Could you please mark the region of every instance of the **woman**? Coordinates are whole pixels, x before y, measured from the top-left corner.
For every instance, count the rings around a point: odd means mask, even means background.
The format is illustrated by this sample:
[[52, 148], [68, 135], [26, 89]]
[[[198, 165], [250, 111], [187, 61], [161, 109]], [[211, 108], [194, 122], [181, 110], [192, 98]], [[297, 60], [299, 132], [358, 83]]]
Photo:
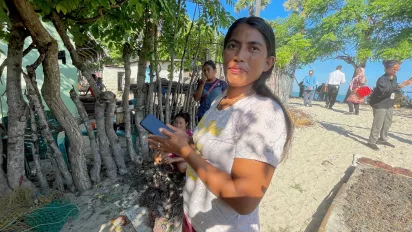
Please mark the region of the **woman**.
[[198, 87], [193, 96], [195, 101], [201, 101], [199, 106], [197, 116], [199, 122], [203, 116], [209, 109], [213, 101], [227, 89], [227, 82], [223, 81], [216, 78], [216, 66], [213, 61], [209, 60], [209, 61], [205, 62], [202, 68], [202, 78], [203, 79], [199, 80]]
[[[183, 173], [184, 172], [185, 172], [188, 165], [186, 161], [178, 155], [171, 153], [166, 154], [162, 153], [163, 154], [162, 159], [162, 164], [164, 164], [173, 165], [174, 169], [179, 171]], [[193, 136], [193, 132], [189, 129], [190, 123], [190, 115], [187, 113], [180, 113], [175, 116], [175, 117], [173, 121], [173, 126], [182, 130], [186, 131], [187, 135], [191, 137]]]
[[356, 69], [356, 75], [352, 80], [350, 84], [350, 88], [351, 92], [347, 100], [349, 108], [349, 113], [353, 113], [355, 108], [355, 115], [359, 115], [359, 105], [363, 103], [364, 103], [364, 97], [361, 97], [357, 92], [358, 88], [364, 86], [367, 81], [364, 73], [364, 69], [360, 67]]
[[184, 192], [184, 212], [183, 231], [259, 231], [259, 221], [258, 206], [268, 188], [277, 165], [283, 159], [292, 138], [293, 128], [291, 121], [283, 105], [272, 93], [265, 84], [273, 69], [275, 61], [275, 39], [273, 31], [269, 24], [259, 17], [239, 18], [229, 29], [224, 41], [223, 63], [225, 75], [229, 85], [227, 92], [214, 102], [197, 127], [192, 142], [184, 131], [171, 127], [176, 133], [161, 130], [168, 138], [149, 136], [149, 143], [152, 148], [163, 151], [169, 151], [178, 154], [188, 162], [189, 166], [186, 172], [187, 176]]
[[374, 90], [370, 98], [370, 104], [373, 109], [373, 122], [369, 139], [367, 146], [374, 150], [379, 150], [378, 144], [379, 144], [391, 147], [395, 147], [394, 145], [388, 142], [388, 132], [391, 126], [392, 122], [394, 101], [395, 97], [395, 92], [402, 88], [412, 84], [412, 78], [403, 82], [402, 84], [398, 85], [397, 82], [397, 78], [396, 74], [400, 67], [401, 62], [394, 60], [384, 60], [383, 64], [385, 68], [385, 74], [378, 79]]

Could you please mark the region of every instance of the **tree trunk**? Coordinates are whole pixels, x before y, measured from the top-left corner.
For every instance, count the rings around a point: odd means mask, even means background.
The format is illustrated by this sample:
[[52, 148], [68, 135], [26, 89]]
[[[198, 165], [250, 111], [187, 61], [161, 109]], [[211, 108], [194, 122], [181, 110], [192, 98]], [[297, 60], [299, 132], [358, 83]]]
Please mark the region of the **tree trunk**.
[[[164, 122], [163, 104], [162, 99], [163, 95], [162, 94], [162, 86], [161, 79], [159, 74], [158, 65], [157, 44], [157, 33], [155, 33], [154, 46], [154, 50], [155, 68], [156, 76], [158, 92], [157, 96], [158, 100], [159, 113], [160, 115], [159, 119]], [[157, 32], [157, 28], [156, 26], [156, 30]], [[136, 123], [137, 125], [137, 122]]]
[[176, 90], [177, 98], [177, 103], [176, 107], [175, 114], [178, 114], [180, 110], [180, 101], [181, 93], [180, 95], [181, 89], [181, 85], [184, 85], [184, 83], [182, 84], [183, 73], [184, 69], [184, 61], [187, 50], [188, 43], [192, 29], [194, 25], [194, 18], [196, 14], [197, 6], [198, 5], [196, 5], [194, 13], [192, 19], [191, 25], [189, 29], [187, 36], [186, 34], [186, 39], [182, 56], [180, 65], [180, 69], [179, 78]]
[[8, 120], [7, 131], [8, 137], [7, 176], [9, 185], [13, 190], [22, 185], [26, 187], [34, 187], [31, 182], [26, 179], [25, 172], [24, 136], [28, 117], [29, 109], [26, 103], [23, 99], [21, 83], [23, 49], [25, 36], [24, 33], [24, 28], [12, 19], [12, 24], [8, 46], [7, 79], [7, 88]]
[[99, 144], [100, 152], [106, 171], [107, 176], [112, 179], [116, 177], [117, 175], [117, 168], [112, 156], [110, 149], [110, 144], [107, 135], [105, 127], [105, 117], [106, 102], [101, 102], [102, 98], [99, 98], [99, 102], [97, 99], [96, 102], [96, 106], [95, 110], [96, 116], [96, 122], [97, 132]]
[[116, 164], [117, 165], [119, 174], [123, 175], [123, 174], [127, 173], [127, 171], [124, 159], [124, 152], [122, 151], [120, 143], [117, 135], [115, 131], [113, 126], [113, 122], [114, 114], [116, 106], [116, 95], [109, 91], [105, 92], [106, 96], [110, 96], [110, 100], [111, 101], [107, 102], [106, 111], [105, 124], [107, 136], [108, 137], [113, 156]]
[[3, 157], [5, 157], [3, 154], [3, 143], [2, 136], [3, 138], [3, 133], [0, 128], [0, 192], [1, 196], [5, 196], [12, 191], [9, 186], [8, 183], [6, 176], [3, 169]]
[[154, 102], [154, 86], [153, 79], [154, 75], [153, 68], [153, 61], [151, 58], [150, 63], [150, 80], [148, 94], [148, 103], [149, 107], [148, 112], [149, 114], [153, 114]]
[[69, 159], [71, 163], [74, 182], [78, 190], [82, 192], [90, 188], [91, 184], [87, 171], [86, 160], [83, 151], [84, 151], [83, 140], [80, 130], [75, 119], [62, 100], [60, 96], [60, 73], [58, 60], [57, 56], [58, 52], [58, 46], [56, 41], [44, 27], [35, 11], [27, 0], [14, 0], [13, 3], [16, 7], [25, 26], [30, 33], [40, 53], [45, 54], [45, 58], [43, 62], [44, 82], [42, 89], [42, 94], [45, 101], [56, 117], [58, 121], [64, 129], [69, 139], [71, 144], [69, 148]]
[[35, 71], [36, 67], [40, 64], [42, 59], [46, 56], [43, 53], [36, 62], [31, 66], [27, 66], [26, 68], [28, 71], [28, 76], [23, 76], [26, 82], [27, 92], [27, 97], [33, 106], [34, 110], [37, 114], [39, 118], [39, 125], [42, 134], [44, 138], [47, 142], [52, 151], [52, 155], [53, 159], [55, 159], [59, 169], [58, 169], [63, 175], [68, 189], [73, 192], [75, 190], [73, 184], [73, 179], [63, 158], [63, 156], [60, 150], [57, 146], [50, 129], [46, 118], [43, 110], [44, 108], [38, 93], [37, 83], [35, 80]]
[[171, 105], [174, 102], [170, 103], [170, 98], [173, 81], [174, 67], [174, 60], [175, 56], [174, 52], [172, 52], [171, 57], [171, 67], [170, 74], [167, 91], [166, 90], [166, 95], [165, 110], [166, 116], [165, 120], [166, 124], [169, 124], [171, 119]]
[[[144, 119], [146, 112], [145, 107], [147, 103], [146, 98], [147, 91], [145, 87], [146, 68], [147, 64], [148, 57], [148, 53], [150, 49], [150, 43], [152, 39], [152, 26], [150, 22], [150, 17], [146, 21], [146, 32], [143, 38], [143, 46], [140, 52], [139, 56], [138, 65], [137, 82], [137, 86], [136, 93], [137, 91], [135, 122], [138, 131], [139, 139], [135, 142], [138, 143], [140, 152], [140, 156], [144, 159], [148, 158], [149, 152], [148, 147], [148, 143], [146, 142], [148, 135], [147, 131], [142, 128], [139, 123]], [[150, 13], [146, 12], [147, 16]]]
[[280, 99], [283, 104], [287, 105], [288, 103], [290, 93], [290, 89], [293, 84], [293, 78], [291, 78], [287, 72], [288, 68], [279, 68], [275, 66], [272, 73], [267, 82], [267, 84], [270, 90]]
[[141, 163], [142, 161], [141, 157], [139, 158], [136, 153], [133, 147], [133, 144], [131, 134], [131, 121], [129, 105], [130, 83], [131, 72], [130, 65], [130, 59], [132, 50], [131, 49], [130, 44], [126, 43], [125, 42], [123, 49], [123, 57], [125, 72], [125, 84], [123, 94], [123, 109], [125, 125], [125, 138], [126, 136], [127, 149], [132, 162], [137, 163]]
[[101, 179], [100, 177], [101, 167], [101, 162], [102, 164], [101, 158], [93, 129], [91, 125], [90, 120], [82, 102], [79, 99], [74, 89], [74, 87], [70, 92], [70, 96], [75, 105], [82, 120], [86, 128], [90, 143], [91, 150], [93, 155], [93, 167], [90, 171], [91, 180], [95, 183], [99, 183]]
[[[81, 59], [73, 45], [61, 21], [60, 17], [57, 13], [53, 11], [50, 18], [57, 31], [63, 42], [65, 47], [69, 51], [71, 59], [72, 59], [72, 63], [77, 69], [81, 71], [85, 78], [86, 78], [96, 97], [97, 99], [100, 94], [100, 90], [97, 86], [96, 81], [92, 78], [92, 73], [88, 67], [87, 67], [85, 62]], [[19, 0], [22, 1], [24, 0]]]
[[33, 103], [30, 103], [30, 120], [31, 124], [32, 142], [33, 140], [31, 147], [32, 152], [35, 166], [36, 170], [36, 175], [42, 189], [42, 190], [48, 192], [49, 188], [48, 184], [42, 172], [42, 169], [40, 164], [39, 151], [39, 141], [37, 127], [35, 116], [35, 112]]
[[53, 184], [53, 189], [56, 189], [63, 192], [64, 191], [64, 187], [63, 178], [62, 178], [58, 163], [53, 155], [50, 154], [54, 153], [51, 151], [51, 149], [49, 145], [47, 148], [48, 157], [52, 157], [50, 159], [51, 161], [53, 172], [55, 178]]

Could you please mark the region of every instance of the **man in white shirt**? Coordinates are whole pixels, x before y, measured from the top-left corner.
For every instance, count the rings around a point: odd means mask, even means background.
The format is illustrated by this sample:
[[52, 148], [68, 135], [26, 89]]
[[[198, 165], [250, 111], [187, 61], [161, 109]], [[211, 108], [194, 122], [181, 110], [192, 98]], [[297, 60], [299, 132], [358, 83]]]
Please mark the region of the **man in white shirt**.
[[329, 75], [328, 81], [326, 82], [325, 86], [327, 89], [326, 108], [332, 109], [333, 105], [335, 104], [336, 100], [339, 90], [339, 86], [344, 83], [345, 83], [345, 74], [341, 71], [343, 66], [339, 65], [333, 73], [332, 71]]

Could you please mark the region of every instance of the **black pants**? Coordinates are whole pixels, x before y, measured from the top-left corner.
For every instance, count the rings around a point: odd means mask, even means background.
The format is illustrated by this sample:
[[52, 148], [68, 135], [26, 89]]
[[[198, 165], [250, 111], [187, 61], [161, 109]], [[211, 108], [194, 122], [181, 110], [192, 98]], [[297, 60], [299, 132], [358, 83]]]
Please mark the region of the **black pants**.
[[339, 85], [328, 85], [328, 92], [326, 102], [326, 107], [331, 108], [332, 108], [336, 101], [337, 96], [339, 91]]
[[354, 110], [355, 108], [355, 114], [359, 114], [359, 103], [356, 103], [348, 102], [349, 109], [349, 113], [350, 112], [352, 113]]

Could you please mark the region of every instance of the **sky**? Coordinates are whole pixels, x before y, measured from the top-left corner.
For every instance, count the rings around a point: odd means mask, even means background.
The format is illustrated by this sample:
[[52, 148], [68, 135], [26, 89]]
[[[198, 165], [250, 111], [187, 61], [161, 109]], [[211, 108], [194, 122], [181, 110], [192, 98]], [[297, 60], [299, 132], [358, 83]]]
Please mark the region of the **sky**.
[[[308, 74], [309, 70], [313, 69], [319, 83], [323, 83], [327, 80], [329, 73], [335, 70], [338, 65], [343, 65], [343, 71], [346, 76], [347, 82], [341, 86], [339, 94], [345, 94], [348, 88], [350, 80], [353, 74], [354, 70], [352, 66], [341, 60], [337, 60], [331, 59], [332, 60], [321, 61], [317, 61], [312, 64], [306, 66], [301, 69], [297, 70], [295, 75], [298, 82], [299, 82]], [[277, 18], [285, 18], [290, 13], [284, 10], [283, 3], [286, 1], [280, 0], [272, 0], [266, 9], [261, 10], [260, 18], [261, 17], [267, 20], [273, 20]], [[367, 85], [373, 88], [376, 84], [376, 80], [384, 73], [382, 62], [368, 62], [365, 69], [365, 73], [368, 81]], [[412, 61], [408, 60], [403, 63], [397, 75], [399, 83], [412, 77]], [[238, 13], [234, 13], [234, 6], [227, 5], [225, 0], [221, 0], [221, 2], [227, 11], [236, 19], [248, 16], [248, 11], [244, 10]], [[405, 92], [409, 92], [408, 96], [412, 99], [412, 86], [403, 89]], [[189, 15], [193, 15], [194, 6], [189, 4], [187, 5]], [[294, 83], [293, 91], [298, 91], [298, 87], [296, 81]], [[226, 29], [221, 31], [225, 33]]]

